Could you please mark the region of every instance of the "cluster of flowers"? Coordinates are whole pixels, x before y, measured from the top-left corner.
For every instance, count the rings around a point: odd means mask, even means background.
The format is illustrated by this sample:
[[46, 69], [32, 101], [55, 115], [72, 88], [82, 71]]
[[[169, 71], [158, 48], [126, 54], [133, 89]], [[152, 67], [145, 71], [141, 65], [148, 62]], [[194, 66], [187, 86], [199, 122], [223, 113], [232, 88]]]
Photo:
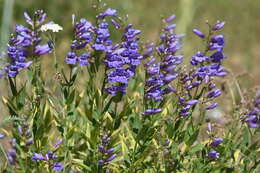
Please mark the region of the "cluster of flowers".
[[139, 47], [138, 42], [139, 38], [135, 37], [139, 34], [140, 34], [140, 30], [133, 29], [131, 24], [129, 24], [125, 29], [125, 34], [124, 32], [123, 40], [121, 44], [117, 44], [111, 47], [111, 49], [107, 51], [105, 60], [104, 61], [106, 65], [107, 69], [109, 71], [107, 75], [107, 82], [112, 85], [106, 87], [106, 89], [110, 95], [115, 96], [118, 92], [125, 93], [126, 93], [126, 89], [131, 76], [132, 78], [135, 74], [135, 71], [137, 67], [140, 63], [140, 59], [143, 57], [139, 54]]
[[253, 103], [253, 108], [247, 111], [246, 115], [241, 118], [247, 123], [250, 128], [256, 128], [260, 127], [260, 90], [258, 90], [256, 96], [256, 97]]
[[[59, 162], [54, 161], [58, 158], [54, 153], [55, 152], [48, 152], [44, 157], [42, 154], [38, 153], [34, 153], [34, 154], [31, 158], [31, 159], [33, 162], [42, 161], [45, 163], [50, 165], [55, 171], [59, 172], [63, 170], [64, 169], [63, 165]], [[54, 151], [58, 151], [57, 150], [63, 141], [63, 139], [60, 139], [54, 146]]]
[[27, 68], [32, 64], [32, 61], [28, 61], [28, 57], [30, 56], [34, 58], [38, 57], [51, 52], [51, 49], [48, 44], [41, 45], [40, 28], [45, 21], [47, 15], [41, 10], [39, 10], [35, 12], [33, 19], [25, 12], [24, 15], [25, 20], [30, 26], [29, 28], [21, 25], [16, 25], [15, 30], [15, 34], [12, 35], [8, 46], [8, 52], [7, 52], [9, 59], [9, 63], [6, 68], [6, 71], [9, 77], [16, 77], [19, 72], [19, 70]]
[[[18, 126], [17, 129], [19, 135], [19, 139], [13, 138], [10, 141], [11, 149], [8, 149], [7, 152], [7, 157], [10, 164], [14, 165], [16, 162], [16, 157], [17, 153], [16, 149], [18, 144], [21, 147], [29, 147], [33, 142], [33, 138], [31, 136], [31, 131], [28, 127], [28, 123], [24, 122], [26, 123], [22, 123], [24, 124]], [[0, 133], [0, 139], [2, 139], [6, 136], [5, 135]]]
[[[160, 44], [155, 48], [153, 43], [151, 43], [146, 46], [146, 50], [143, 55], [144, 58], [148, 58], [148, 61], [144, 65], [146, 72], [146, 78], [147, 78], [145, 86], [145, 96], [148, 100], [159, 102], [163, 100], [163, 95], [176, 91], [170, 83], [178, 77], [178, 73], [177, 66], [182, 63], [183, 55], [176, 55], [176, 53], [181, 47], [180, 39], [183, 35], [174, 33], [174, 29], [176, 26], [176, 24], [170, 24], [163, 28], [163, 32], [160, 36], [161, 40]], [[161, 108], [154, 108], [145, 110], [144, 115], [149, 115], [159, 113], [162, 111]], [[167, 24], [172, 22], [176, 15], [172, 15], [163, 21]], [[151, 55], [155, 50], [160, 58], [159, 63], [156, 63], [156, 58]]]
[[[216, 88], [216, 86], [213, 81], [215, 77], [223, 77], [228, 73], [224, 71], [224, 67], [221, 64], [226, 55], [223, 54], [223, 50], [225, 45], [224, 36], [221, 34], [215, 34], [215, 32], [221, 29], [225, 24], [225, 22], [217, 22], [212, 28], [209, 24], [210, 33], [207, 37], [200, 31], [196, 29], [193, 30], [194, 33], [205, 41], [207, 42], [207, 46], [205, 52], [197, 52], [192, 58], [190, 62], [194, 69], [190, 70], [190, 71], [183, 74], [181, 80], [184, 90], [179, 98], [179, 104], [181, 108], [180, 110], [180, 114], [182, 117], [189, 116], [191, 108], [195, 106], [199, 101], [200, 94], [206, 91], [206, 95], [204, 95], [202, 103], [206, 103], [208, 105], [206, 108], [207, 110], [216, 108], [218, 104], [213, 100], [221, 95], [221, 90]], [[204, 84], [203, 88], [199, 92], [199, 87], [203, 85]], [[192, 97], [192, 90], [194, 91]]]
[[29, 127], [29, 123], [25, 122], [23, 124], [18, 126], [17, 128], [19, 135], [20, 139], [20, 143], [23, 142], [27, 145], [25, 146], [28, 146], [32, 144], [33, 142], [32, 133], [30, 128]]
[[[211, 151], [207, 153], [206, 157], [208, 157], [210, 159], [215, 160], [219, 158], [220, 154], [219, 152], [215, 150], [211, 150]], [[223, 138], [214, 138], [210, 144], [210, 148], [216, 148], [224, 141]], [[211, 136], [212, 134], [212, 127], [211, 123], [208, 123], [208, 132]]]
[[112, 146], [112, 148], [109, 148], [109, 143], [111, 139], [107, 136], [103, 136], [102, 139], [102, 145], [101, 145], [98, 147], [99, 151], [101, 154], [102, 159], [98, 161], [98, 162], [100, 166], [108, 164], [117, 157], [117, 154], [115, 154], [115, 150]]
[[76, 65], [77, 62], [79, 62], [80, 66], [84, 66], [88, 65], [88, 59], [90, 56], [87, 52], [83, 52], [80, 56], [77, 56], [77, 51], [86, 47], [86, 45], [92, 41], [93, 39], [93, 27], [91, 23], [85, 19], [82, 18], [82, 19], [74, 25], [74, 37], [75, 37], [70, 46], [71, 50], [72, 51], [68, 52], [66, 59], [66, 63], [72, 65]]
[[132, 28], [132, 25], [128, 25], [125, 29], [122, 42], [118, 44], [113, 45], [113, 42], [110, 38], [109, 24], [106, 20], [106, 17], [112, 17], [111, 22], [116, 29], [118, 29], [121, 27], [117, 20], [117, 11], [109, 8], [97, 16], [97, 26], [92, 25], [91, 23], [85, 19], [81, 19], [80, 22], [77, 22], [74, 27], [75, 35], [75, 39], [71, 45], [71, 50], [68, 54], [66, 58], [66, 63], [68, 64], [75, 65], [77, 61], [82, 66], [88, 65], [88, 61], [91, 55], [84, 51], [80, 56], [77, 56], [76, 50], [81, 50], [89, 44], [92, 49], [96, 51], [101, 51], [105, 53], [105, 57], [104, 62], [106, 66], [107, 78], [107, 82], [109, 86], [106, 87], [107, 92], [114, 97], [118, 92], [125, 93], [130, 77], [134, 76], [136, 67], [140, 64], [140, 59], [143, 57], [139, 55], [139, 51], [138, 40], [140, 39], [135, 37], [141, 32]]

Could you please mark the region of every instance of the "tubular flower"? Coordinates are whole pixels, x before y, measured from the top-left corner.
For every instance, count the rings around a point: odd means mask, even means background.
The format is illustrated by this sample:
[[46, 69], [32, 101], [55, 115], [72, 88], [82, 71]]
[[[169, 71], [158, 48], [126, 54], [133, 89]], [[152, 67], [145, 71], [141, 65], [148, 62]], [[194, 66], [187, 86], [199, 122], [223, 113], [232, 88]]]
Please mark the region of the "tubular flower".
[[[154, 44], [152, 43], [148, 44], [145, 51], [143, 55], [144, 58], [148, 58], [148, 60], [145, 64], [146, 73], [145, 96], [148, 100], [153, 101], [159, 102], [163, 100], [163, 96], [172, 92], [176, 91], [170, 83], [178, 77], [178, 65], [182, 63], [183, 55], [176, 55], [177, 51], [181, 48], [181, 44], [180, 39], [183, 35], [178, 35], [174, 33], [174, 29], [176, 26], [176, 24], [167, 24], [174, 20], [175, 16], [176, 15], [172, 15], [163, 21], [168, 25], [163, 29], [163, 33], [159, 36], [161, 41], [159, 45], [154, 48]], [[148, 109], [142, 114], [146, 115], [160, 113], [162, 110], [159, 108], [151, 108], [153, 109]], [[156, 64], [156, 59], [152, 56], [154, 51], [155, 49], [160, 57], [161, 57], [160, 61]]]
[[140, 31], [132, 28], [132, 25], [128, 25], [125, 29], [125, 33], [123, 37], [123, 41], [120, 45], [116, 45], [109, 47], [106, 52], [106, 56], [104, 60], [108, 72], [107, 75], [107, 81], [109, 85], [105, 88], [110, 95], [114, 96], [118, 93], [125, 93], [130, 79], [132, 77], [135, 75], [135, 71], [137, 67], [140, 63], [140, 60], [142, 57], [139, 52], [139, 47], [138, 42], [139, 38], [135, 37], [140, 33]]
[[99, 165], [101, 166], [106, 165], [117, 157], [117, 154], [115, 154], [115, 150], [112, 146], [112, 148], [109, 147], [109, 143], [111, 139], [107, 136], [103, 136], [102, 139], [102, 145], [101, 145], [98, 147], [99, 151], [101, 154], [102, 159], [98, 161]]
[[243, 121], [247, 123], [250, 128], [256, 128], [260, 127], [260, 90], [258, 90], [256, 96], [256, 97], [253, 103], [252, 108], [247, 110], [247, 112], [242, 118]]
[[210, 151], [206, 156], [207, 157], [210, 159], [215, 160], [219, 158], [220, 154], [220, 153], [214, 150]]
[[85, 66], [89, 64], [88, 61], [90, 57], [90, 56], [87, 52], [83, 52], [81, 55], [77, 55], [79, 50], [80, 50], [86, 47], [93, 39], [93, 33], [94, 28], [91, 22], [87, 21], [86, 19], [82, 18], [82, 19], [74, 25], [74, 39], [71, 44], [70, 48], [72, 49], [70, 50], [72, 51], [68, 52], [65, 62], [70, 65], [76, 65], [77, 63], [78, 62], [80, 66]]
[[[24, 17], [26, 22], [31, 26], [30, 28], [20, 25], [16, 25], [15, 28], [15, 32], [12, 36], [9, 42], [8, 49], [9, 64], [6, 67], [6, 71], [9, 77], [13, 77], [17, 76], [20, 70], [28, 68], [32, 63], [33, 62], [27, 60], [30, 53], [31, 48], [32, 46], [33, 52], [33, 56], [38, 56], [38, 57], [49, 53], [52, 51], [48, 44], [42, 45], [40, 45], [41, 42], [40, 31], [39, 27], [44, 23], [47, 15], [41, 10], [37, 10], [34, 14], [36, 20], [33, 22], [30, 16], [26, 13], [24, 13]], [[33, 28], [39, 28], [37, 29], [33, 30]]]
[[[193, 30], [194, 34], [198, 36], [203, 39], [208, 38], [208, 44], [204, 52], [200, 51], [195, 54], [191, 59], [190, 63], [194, 68], [187, 72], [182, 75], [181, 81], [183, 85], [185, 90], [180, 98], [179, 102], [182, 107], [180, 111], [180, 115], [188, 115], [189, 106], [185, 105], [183, 100], [187, 101], [190, 99], [194, 99], [198, 100], [202, 95], [206, 91], [205, 98], [203, 98], [203, 103], [207, 103], [205, 109], [208, 110], [216, 108], [218, 104], [213, 100], [221, 95], [221, 89], [214, 89], [216, 85], [213, 83], [215, 77], [223, 77], [227, 75], [227, 73], [222, 65], [222, 61], [227, 57], [223, 54], [223, 50], [225, 45], [224, 35], [220, 34], [214, 35], [215, 31], [220, 29], [224, 26], [223, 22], [220, 27], [216, 25], [215, 29], [210, 28], [210, 34], [207, 38], [200, 30], [196, 29]], [[203, 86], [203, 89], [200, 89], [200, 86]]]

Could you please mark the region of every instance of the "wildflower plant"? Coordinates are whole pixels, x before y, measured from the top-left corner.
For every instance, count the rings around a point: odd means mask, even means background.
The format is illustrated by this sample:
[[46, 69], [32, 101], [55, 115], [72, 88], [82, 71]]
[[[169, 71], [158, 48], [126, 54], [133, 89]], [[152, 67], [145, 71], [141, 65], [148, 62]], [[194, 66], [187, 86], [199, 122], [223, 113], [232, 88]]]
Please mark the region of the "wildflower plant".
[[[198, 29], [192, 31], [201, 41], [203, 48], [190, 58], [180, 51], [184, 45], [181, 38], [186, 35], [174, 32], [177, 25], [173, 23], [176, 16], [172, 15], [162, 20], [163, 25], [158, 41], [148, 43], [140, 39], [142, 32], [133, 25], [126, 22], [114, 8], [104, 8], [98, 4], [95, 9], [97, 13], [94, 21], [72, 15], [72, 35], [69, 49], [63, 58], [63, 62], [59, 62], [56, 56], [58, 34], [63, 34], [61, 26], [53, 22], [46, 22], [47, 14], [40, 10], [31, 15], [23, 13], [27, 26], [16, 25], [14, 33], [10, 37], [7, 53], [8, 61], [0, 74], [8, 83], [8, 96], [2, 96], [2, 100], [8, 111], [9, 117], [1, 123], [0, 140], [9, 140], [9, 144], [6, 148], [1, 145], [1, 172], [19, 172], [23, 173], [34, 172], [40, 173], [51, 172], [158, 172], [256, 172], [259, 167], [259, 143], [257, 137], [259, 130], [259, 93], [251, 104], [244, 105], [229, 112], [232, 116], [229, 125], [220, 129], [221, 124], [209, 120], [205, 117], [207, 113], [223, 104], [218, 99], [224, 91], [220, 84], [220, 80], [226, 77], [228, 73], [223, 62], [228, 57], [224, 54], [225, 38], [222, 32], [225, 22], [206, 23], [207, 32], [203, 32]], [[42, 66], [44, 59], [54, 57], [54, 71], [47, 74], [52, 76], [52, 82], [45, 76], [46, 72]], [[122, 39], [116, 40], [110, 34], [115, 33]], [[184, 58], [189, 59], [189, 64], [185, 64]]]

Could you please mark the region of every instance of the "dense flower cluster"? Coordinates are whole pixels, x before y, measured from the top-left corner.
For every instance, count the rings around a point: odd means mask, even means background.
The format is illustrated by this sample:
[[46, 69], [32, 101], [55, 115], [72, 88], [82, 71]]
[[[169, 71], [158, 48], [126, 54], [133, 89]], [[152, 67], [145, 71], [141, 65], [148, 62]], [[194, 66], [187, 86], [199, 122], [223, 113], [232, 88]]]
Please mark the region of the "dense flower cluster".
[[114, 96], [119, 92], [125, 93], [130, 77], [134, 77], [136, 68], [140, 63], [140, 59], [143, 57], [139, 54], [138, 38], [135, 37], [139, 34], [140, 34], [140, 31], [132, 28], [132, 25], [128, 25], [125, 29], [124, 39], [120, 46], [120, 48], [118, 44], [118, 48], [113, 47], [114, 51], [113, 49], [111, 53], [108, 52], [106, 55], [105, 62], [108, 70], [110, 70], [107, 75], [107, 79], [108, 83], [113, 85], [111, 85], [106, 88], [109, 94], [113, 96]]
[[[57, 156], [52, 152], [48, 152], [44, 157], [43, 155], [38, 153], [34, 153], [34, 154], [31, 158], [31, 159], [33, 162], [40, 161], [44, 161], [48, 163], [49, 165], [50, 161], [57, 159]], [[57, 162], [53, 162], [52, 165], [53, 169], [58, 172], [62, 171], [63, 169], [63, 165], [61, 163]]]
[[[18, 74], [20, 69], [24, 69], [29, 67], [32, 63], [32, 61], [28, 61], [29, 54], [30, 55], [34, 58], [51, 52], [51, 48], [47, 44], [41, 45], [40, 44], [42, 40], [40, 36], [40, 31], [39, 27], [44, 23], [47, 15], [41, 10], [39, 10], [35, 12], [34, 17], [34, 21], [27, 13], [23, 13], [26, 21], [30, 26], [31, 27], [27, 27], [20, 25], [16, 25], [15, 29], [15, 33], [11, 38], [9, 42], [8, 49], [9, 64], [6, 68], [6, 71], [9, 77], [14, 77]], [[32, 48], [33, 52], [29, 52]]]
[[246, 115], [241, 118], [247, 123], [249, 127], [253, 128], [257, 128], [260, 127], [260, 90], [258, 90], [256, 96], [256, 97], [253, 103], [253, 108], [251, 108], [251, 109], [247, 111]]
[[71, 44], [70, 49], [71, 47], [71, 51], [67, 54], [66, 60], [65, 60], [67, 64], [74, 65], [75, 65], [78, 61], [80, 66], [84, 66], [88, 65], [88, 60], [90, 57], [90, 55], [86, 52], [84, 51], [81, 55], [77, 55], [80, 49], [81, 50], [86, 47], [86, 45], [90, 43], [93, 39], [93, 27], [92, 23], [83, 18], [82, 19], [74, 25], [74, 39]]
[[103, 136], [102, 139], [102, 145], [100, 145], [98, 149], [101, 154], [102, 159], [98, 161], [98, 162], [100, 166], [108, 164], [117, 157], [117, 154], [115, 154], [115, 150], [112, 146], [112, 148], [109, 147], [109, 143], [111, 139], [107, 136]]
[[[158, 102], [162, 101], [164, 95], [176, 91], [171, 84], [172, 81], [178, 77], [178, 73], [177, 66], [182, 63], [183, 55], [176, 55], [176, 52], [181, 48], [180, 37], [184, 36], [180, 33], [179, 35], [174, 33], [174, 29], [176, 26], [176, 24], [169, 24], [175, 17], [175, 15], [172, 15], [163, 21], [168, 25], [163, 29], [163, 33], [160, 36], [161, 41], [159, 45], [155, 48], [153, 43], [151, 43], [146, 46], [146, 50], [143, 55], [144, 58], [148, 58], [148, 61], [144, 64], [146, 71], [146, 78], [147, 78], [145, 86], [145, 98]], [[160, 108], [147, 109], [143, 114], [145, 115], [154, 114], [161, 112]], [[156, 63], [156, 58], [151, 55], [156, 49], [157, 54], [160, 58], [159, 63]]]
[[[121, 43], [119, 44], [112, 45], [112, 40], [109, 40], [110, 36], [108, 28], [108, 24], [106, 22], [102, 21], [97, 31], [97, 39], [95, 44], [93, 45], [96, 50], [101, 50], [105, 51], [105, 56], [104, 63], [106, 64], [107, 80], [108, 85], [110, 85], [105, 88], [110, 95], [115, 96], [119, 93], [125, 93], [130, 79], [132, 77], [135, 75], [135, 71], [137, 67], [140, 63], [140, 60], [142, 57], [139, 52], [139, 48], [137, 35], [140, 34], [140, 30], [133, 29], [132, 25], [130, 24], [126, 26], [124, 35]], [[107, 16], [116, 16], [117, 14], [115, 10], [110, 9], [99, 15], [100, 16], [104, 16], [103, 18]], [[117, 30], [120, 26], [115, 19], [111, 19], [112, 24], [114, 25]]]
[[32, 133], [30, 128], [29, 127], [29, 123], [25, 122], [23, 124], [18, 126], [17, 128], [20, 139], [20, 143], [24, 142], [26, 146], [28, 146], [32, 144], [33, 142]]
[[58, 172], [62, 171], [64, 169], [63, 165], [60, 162], [54, 161], [59, 157], [53, 153], [59, 148], [63, 141], [63, 138], [62, 138], [58, 140], [57, 143], [54, 144], [54, 148], [54, 152], [51, 152], [46, 153], [45, 156], [39, 153], [34, 152], [32, 157], [31, 158], [31, 159], [33, 162], [42, 161], [51, 166], [52, 166], [53, 169]]
[[[181, 80], [182, 84], [184, 87], [184, 91], [179, 98], [179, 104], [181, 105], [180, 114], [182, 116], [186, 116], [190, 114], [191, 108], [199, 102], [199, 97], [202, 92], [207, 92], [203, 99], [203, 103], [207, 104], [206, 109], [214, 109], [218, 104], [213, 100], [221, 95], [221, 90], [216, 88], [216, 86], [213, 81], [215, 77], [224, 77], [227, 73], [222, 65], [221, 66], [223, 59], [227, 57], [223, 53], [223, 51], [225, 44], [224, 36], [222, 34], [218, 34], [214, 35], [214, 32], [221, 29], [224, 26], [225, 22], [217, 22], [212, 28], [211, 26], [209, 34], [207, 37], [200, 31], [197, 28], [192, 31], [198, 36], [207, 42], [207, 46], [205, 51], [200, 51], [195, 54], [192, 58], [190, 62], [194, 69], [190, 70], [190, 71], [183, 74]], [[200, 90], [198, 89], [203, 85]]]

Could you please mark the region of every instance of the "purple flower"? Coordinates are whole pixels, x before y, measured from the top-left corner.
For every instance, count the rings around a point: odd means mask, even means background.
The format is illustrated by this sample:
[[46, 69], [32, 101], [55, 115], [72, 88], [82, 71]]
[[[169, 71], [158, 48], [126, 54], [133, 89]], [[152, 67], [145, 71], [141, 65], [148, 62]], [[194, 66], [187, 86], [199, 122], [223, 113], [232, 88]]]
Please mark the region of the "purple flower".
[[56, 149], [59, 148], [62, 143], [64, 139], [62, 138], [60, 139], [54, 144], [54, 148]]
[[67, 56], [66, 60], [65, 60], [67, 64], [75, 65], [77, 61], [77, 58], [75, 53], [73, 52], [69, 52], [67, 55]]
[[27, 146], [33, 144], [33, 138], [32, 137], [28, 139], [27, 138], [26, 144]]
[[25, 20], [28, 24], [33, 25], [33, 22], [31, 18], [26, 11], [25, 13], [24, 11], [24, 16]]
[[46, 54], [51, 53], [52, 49], [50, 48], [48, 44], [44, 44], [46, 45], [39, 45], [35, 47], [35, 53], [37, 56], [41, 56]]
[[0, 133], [0, 139], [2, 139], [6, 136], [4, 134]]
[[220, 34], [218, 35], [216, 35], [211, 38], [211, 42], [209, 44], [209, 50], [212, 50], [210, 51], [215, 50], [222, 51], [224, 47], [225, 44], [224, 35]]
[[163, 20], [167, 23], [169, 23], [173, 21], [176, 17], [175, 13], [174, 15], [173, 13], [172, 15], [165, 19]]
[[113, 24], [116, 29], [119, 29], [121, 26], [120, 25], [116, 20], [112, 19], [111, 20], [112, 25]]
[[193, 29], [193, 33], [202, 38], [205, 38], [205, 34], [203, 34], [200, 30], [196, 29]]
[[222, 29], [226, 23], [227, 22], [222, 21], [224, 22], [217, 22], [216, 25], [211, 29], [215, 31], [218, 30]]
[[260, 127], [260, 92], [259, 92], [260, 90], [258, 90], [256, 96], [256, 97], [253, 103], [252, 102], [252, 107], [249, 109], [248, 110], [245, 116], [242, 117], [243, 120], [247, 123], [250, 128], [256, 128]]
[[109, 162], [113, 160], [117, 157], [117, 154], [114, 154], [110, 156], [106, 161], [107, 162]]
[[106, 11], [98, 15], [97, 18], [101, 18], [102, 19], [108, 16], [117, 16], [117, 11], [114, 9], [108, 8]]
[[[103, 22], [98, 26], [106, 29], [101, 31], [106, 33], [101, 33], [99, 41], [99, 45], [102, 45], [101, 50], [105, 51], [106, 55], [104, 61], [106, 65], [108, 73], [107, 74], [107, 85], [106, 90], [110, 95], [114, 96], [118, 93], [125, 93], [128, 85], [129, 80], [135, 75], [135, 70], [140, 63], [140, 60], [142, 57], [139, 52], [139, 47], [138, 42], [139, 38], [135, 37], [141, 32], [132, 28], [132, 25], [128, 25], [125, 29], [125, 33], [124, 34], [122, 43], [119, 45], [111, 45], [111, 43], [107, 44], [108, 39], [110, 36], [108, 29], [108, 24]], [[97, 46], [97, 41], [96, 43], [92, 46]]]
[[169, 31], [175, 28], [176, 28], [177, 25], [176, 24], [172, 24], [167, 26], [163, 29], [166, 31]]
[[220, 51], [218, 51], [214, 53], [210, 56], [210, 58], [212, 61], [212, 62], [216, 63], [220, 63], [225, 57], [225, 55]]
[[216, 147], [220, 145], [223, 141], [223, 138], [215, 138], [211, 144], [210, 143], [211, 147]]
[[[51, 52], [51, 48], [47, 44], [43, 45], [40, 45], [41, 40], [42, 40], [39, 33], [40, 31], [40, 25], [44, 22], [46, 18], [46, 14], [41, 10], [39, 10], [34, 13], [34, 17], [35, 21], [34, 23], [32, 19], [25, 11], [24, 16], [25, 20], [30, 26], [31, 24], [30, 28], [25, 27], [27, 26], [17, 25], [15, 27], [15, 32], [10, 39], [8, 46], [8, 50], [9, 62], [6, 67], [5, 69], [9, 77], [13, 77], [17, 76], [20, 70], [28, 68], [32, 63], [32, 61], [27, 61], [28, 56], [32, 54], [31, 50], [33, 50], [35, 56], [41, 56], [43, 55]], [[34, 30], [31, 28], [35, 28]]]
[[219, 104], [215, 102], [206, 107], [207, 110], [210, 110], [216, 108], [218, 105]]
[[7, 149], [7, 154], [8, 162], [13, 165], [15, 164], [16, 154], [17, 156], [16, 150], [14, 149], [9, 149], [8, 151]]
[[109, 145], [109, 143], [111, 139], [107, 136], [104, 136], [100, 139], [102, 139], [102, 145], [101, 145], [98, 147], [99, 151], [101, 154], [102, 159], [98, 161], [98, 164], [101, 166], [105, 165], [103, 164], [108, 164], [117, 157], [117, 154], [115, 154], [115, 150], [112, 146], [112, 148], [108, 147]]
[[58, 162], [54, 162], [56, 163], [52, 163], [54, 164], [52, 165], [54, 170], [57, 172], [59, 172], [63, 170], [64, 168], [62, 164]]
[[220, 154], [218, 154], [220, 153], [214, 150], [210, 151], [206, 156], [207, 157], [213, 160], [214, 160], [218, 159]]
[[41, 154], [35, 153], [34, 154], [31, 158], [32, 161], [35, 162], [38, 160], [47, 161], [48, 159]]
[[190, 100], [186, 102], [183, 104], [188, 105], [192, 106], [195, 105], [200, 101], [196, 100]]
[[217, 89], [213, 91], [212, 91], [209, 93], [207, 95], [208, 98], [215, 98], [221, 95], [221, 89]]
[[162, 112], [162, 109], [161, 108], [157, 108], [155, 109], [148, 109], [144, 111], [146, 112], [143, 112], [143, 115], [152, 115], [157, 114]]
[[197, 52], [195, 56], [192, 56], [192, 60], [190, 62], [193, 66], [197, 66], [197, 65], [206, 61], [209, 59], [208, 57], [204, 55], [205, 54], [201, 52]]

